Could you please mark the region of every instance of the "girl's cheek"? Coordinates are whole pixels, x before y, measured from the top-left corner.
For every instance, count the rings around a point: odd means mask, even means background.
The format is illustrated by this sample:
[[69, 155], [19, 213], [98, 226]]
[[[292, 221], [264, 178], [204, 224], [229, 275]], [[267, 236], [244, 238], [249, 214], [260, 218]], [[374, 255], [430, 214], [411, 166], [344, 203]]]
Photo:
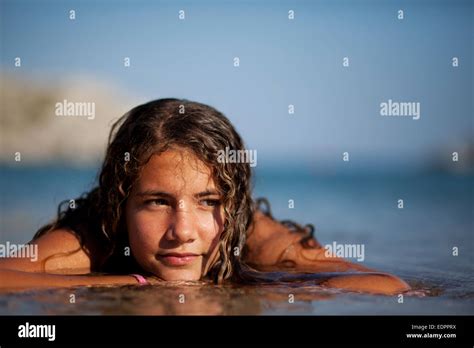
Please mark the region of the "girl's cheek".
[[205, 212], [201, 212], [196, 214], [199, 231], [202, 231], [203, 235], [201, 238], [206, 239], [204, 240], [212, 241], [216, 235], [220, 233], [223, 228], [223, 214], [219, 211], [211, 212], [213, 211], [207, 211]]
[[133, 234], [129, 239], [133, 239], [141, 245], [144, 249], [155, 248], [158, 244], [158, 242], [166, 230], [166, 227], [162, 220], [152, 216], [154, 214], [148, 214], [145, 212], [140, 212], [132, 215], [128, 222], [128, 227], [129, 231]]

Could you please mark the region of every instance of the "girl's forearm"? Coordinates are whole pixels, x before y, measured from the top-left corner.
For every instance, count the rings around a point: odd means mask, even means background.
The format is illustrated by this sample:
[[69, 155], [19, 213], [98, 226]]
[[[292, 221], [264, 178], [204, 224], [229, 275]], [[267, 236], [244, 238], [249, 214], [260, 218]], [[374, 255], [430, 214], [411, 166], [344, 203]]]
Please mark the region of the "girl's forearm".
[[77, 286], [100, 285], [117, 285], [136, 284], [137, 280], [133, 276], [125, 275], [71, 275], [65, 275], [41, 273], [34, 273], [2, 269], [0, 272], [0, 288], [26, 288], [49, 287], [66, 287]]

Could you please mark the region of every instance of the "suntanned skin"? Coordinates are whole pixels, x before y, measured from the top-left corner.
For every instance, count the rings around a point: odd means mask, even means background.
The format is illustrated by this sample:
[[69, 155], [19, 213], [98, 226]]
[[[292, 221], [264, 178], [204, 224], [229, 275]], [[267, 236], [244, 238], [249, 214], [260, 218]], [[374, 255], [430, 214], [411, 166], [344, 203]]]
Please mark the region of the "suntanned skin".
[[262, 271], [279, 271], [283, 270], [294, 271], [319, 273], [320, 272], [346, 272], [350, 271], [369, 272], [377, 272], [360, 264], [350, 263], [343, 259], [336, 257], [326, 257], [325, 250], [315, 239], [311, 239], [305, 246], [301, 242], [304, 236], [300, 233], [292, 232], [285, 226], [260, 211], [256, 211], [254, 215], [253, 223], [248, 232], [246, 247], [245, 261], [250, 265]]
[[[54, 230], [34, 241], [38, 246], [38, 259], [35, 263], [27, 259], [15, 258], [0, 259], [0, 287], [6, 288], [59, 287], [91, 285], [136, 284], [136, 278], [127, 275], [119, 276], [97, 276], [87, 275], [91, 270], [91, 260], [85, 251], [80, 248], [80, 244], [76, 236], [68, 230]], [[246, 245], [247, 249], [246, 262], [258, 269], [267, 271], [272, 270], [284, 270], [285, 261], [289, 260], [295, 263], [291, 271], [320, 272], [338, 272], [349, 271], [376, 272], [361, 265], [355, 264], [336, 258], [327, 258], [324, 254], [324, 249], [316, 246], [310, 249], [306, 249], [299, 243], [301, 235], [293, 232], [283, 225], [258, 211], [254, 215], [253, 225], [250, 227]], [[329, 278], [322, 284], [326, 286], [362, 292], [385, 294], [395, 294], [408, 290], [409, 286], [400, 279], [392, 275], [380, 273], [358, 274], [350, 273], [343, 276]], [[66, 253], [75, 250], [79, 250], [68, 256], [60, 256], [49, 260], [46, 264], [45, 274], [41, 266], [41, 261], [49, 256], [59, 253]], [[148, 280], [154, 282], [153, 277]]]

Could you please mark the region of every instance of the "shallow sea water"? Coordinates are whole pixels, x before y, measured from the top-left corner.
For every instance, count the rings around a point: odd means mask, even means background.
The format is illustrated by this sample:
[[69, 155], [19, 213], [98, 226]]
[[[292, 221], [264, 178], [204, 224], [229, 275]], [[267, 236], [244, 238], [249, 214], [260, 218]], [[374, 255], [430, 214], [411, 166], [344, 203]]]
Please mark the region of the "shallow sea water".
[[[324, 288], [309, 282], [236, 286], [232, 285], [221, 286], [199, 283], [187, 283], [146, 286], [96, 287], [30, 290], [0, 293], [0, 315], [60, 314], [111, 315], [121, 314], [140, 315], [166, 314], [207, 315], [223, 314], [232, 315], [365, 315], [474, 314], [474, 272], [473, 177], [441, 174], [393, 175], [313, 175], [300, 170], [299, 174], [269, 171], [257, 176], [254, 197], [264, 196], [271, 200], [273, 215], [283, 220], [289, 218], [302, 223], [313, 223], [316, 227], [316, 237], [322, 245], [337, 243], [358, 243], [366, 245], [363, 265], [399, 276], [410, 284], [414, 289], [405, 295], [401, 304], [397, 296], [381, 296], [346, 292]], [[0, 242], [23, 243], [28, 242], [37, 228], [53, 218], [58, 202], [77, 196], [92, 186], [95, 170], [60, 168], [1, 169], [0, 222]], [[404, 198], [405, 207], [402, 211], [395, 206], [400, 196]], [[295, 209], [288, 209], [289, 198], [295, 200]], [[453, 247], [459, 248], [459, 256], [453, 256]], [[289, 303], [289, 294], [294, 294], [294, 303]], [[185, 303], [178, 302], [182, 293], [185, 297]], [[69, 303], [72, 293], [75, 297], [75, 303]]]
[[[303, 282], [288, 284], [232, 285], [219, 286], [200, 282], [195, 283], [185, 282], [166, 285], [95, 287], [84, 287], [3, 292], [0, 296], [0, 315], [20, 315], [358, 315], [363, 314], [382, 315], [405, 314], [447, 314], [448, 310], [453, 314], [472, 314], [473, 294], [455, 295], [433, 285], [427, 286], [419, 282], [410, 282], [414, 289], [404, 294], [403, 303], [399, 303], [399, 296], [385, 296], [346, 292], [335, 289], [323, 288], [310, 282]], [[70, 300], [74, 294], [74, 303]]]

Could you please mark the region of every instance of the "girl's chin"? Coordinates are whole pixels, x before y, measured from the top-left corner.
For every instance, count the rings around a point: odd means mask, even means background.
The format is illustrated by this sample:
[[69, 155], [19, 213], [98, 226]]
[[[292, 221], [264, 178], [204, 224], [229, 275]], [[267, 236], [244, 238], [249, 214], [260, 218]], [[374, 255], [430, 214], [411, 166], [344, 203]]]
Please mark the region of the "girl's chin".
[[162, 271], [154, 273], [161, 279], [165, 281], [196, 281], [201, 279], [201, 273], [196, 271], [188, 270], [164, 270]]

